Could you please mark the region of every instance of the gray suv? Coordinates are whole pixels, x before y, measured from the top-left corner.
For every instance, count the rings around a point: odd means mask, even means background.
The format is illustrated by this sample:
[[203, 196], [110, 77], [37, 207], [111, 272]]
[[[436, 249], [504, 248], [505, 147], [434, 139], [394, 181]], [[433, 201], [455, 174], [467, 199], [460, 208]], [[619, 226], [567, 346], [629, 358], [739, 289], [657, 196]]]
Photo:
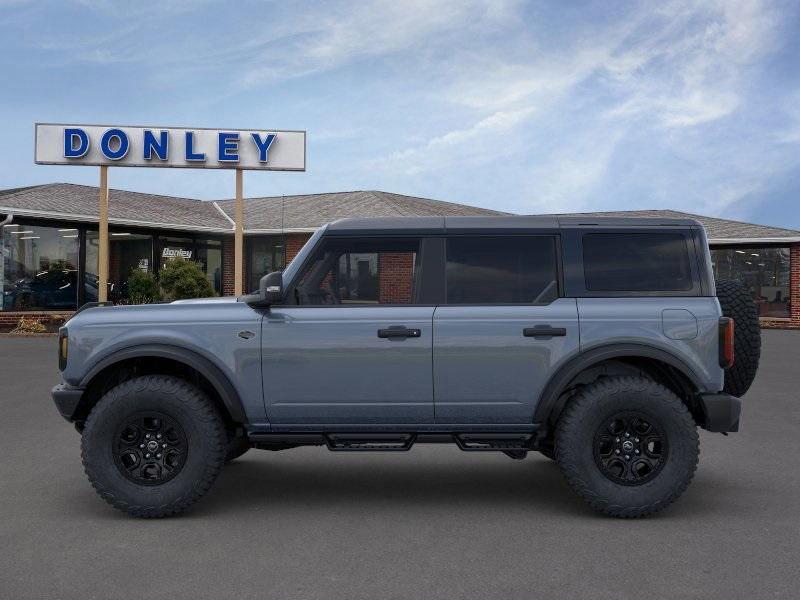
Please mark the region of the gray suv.
[[699, 448], [698, 427], [721, 433], [738, 431], [742, 396], [754, 378], [759, 358], [759, 329], [752, 298], [735, 282], [714, 282], [705, 231], [694, 220], [509, 217], [429, 217], [340, 220], [319, 229], [284, 271], [265, 275], [257, 292], [247, 296], [136, 306], [84, 306], [59, 332], [59, 361], [64, 383], [52, 390], [57, 409], [82, 433], [82, 458], [88, 478], [103, 499], [137, 517], [163, 517], [181, 512], [208, 491], [223, 466], [250, 449], [283, 450], [305, 445], [324, 445], [333, 451], [407, 451], [416, 443], [454, 443], [469, 452], [497, 451], [519, 460], [534, 450], [557, 462], [568, 483], [599, 512], [620, 517], [644, 516], [666, 507], [686, 489], [697, 467]]

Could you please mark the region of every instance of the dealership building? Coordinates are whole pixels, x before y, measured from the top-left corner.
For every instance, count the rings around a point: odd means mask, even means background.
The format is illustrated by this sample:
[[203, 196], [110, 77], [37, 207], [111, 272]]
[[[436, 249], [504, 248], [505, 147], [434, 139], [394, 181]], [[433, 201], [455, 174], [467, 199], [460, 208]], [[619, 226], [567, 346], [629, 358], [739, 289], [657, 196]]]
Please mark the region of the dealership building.
[[[23, 315], [41, 317], [66, 316], [81, 305], [98, 299], [98, 187], [59, 183], [0, 190], [0, 222], [7, 221], [2, 227], [2, 259], [0, 263], [0, 325], [14, 323]], [[119, 304], [127, 301], [126, 282], [132, 270], [139, 269], [157, 274], [167, 260], [175, 258], [198, 261], [217, 295], [234, 294], [234, 200], [208, 201], [111, 189], [109, 200], [109, 299]], [[471, 215], [500, 215], [505, 213], [459, 204], [377, 191], [356, 191], [295, 196], [250, 198], [245, 201], [244, 288], [254, 290], [260, 277], [287, 264], [319, 225], [341, 218], [363, 217]], [[707, 230], [716, 277], [741, 281], [751, 289], [764, 327], [800, 328], [800, 231], [758, 225], [667, 210], [581, 213], [586, 216], [636, 216], [698, 219]]]

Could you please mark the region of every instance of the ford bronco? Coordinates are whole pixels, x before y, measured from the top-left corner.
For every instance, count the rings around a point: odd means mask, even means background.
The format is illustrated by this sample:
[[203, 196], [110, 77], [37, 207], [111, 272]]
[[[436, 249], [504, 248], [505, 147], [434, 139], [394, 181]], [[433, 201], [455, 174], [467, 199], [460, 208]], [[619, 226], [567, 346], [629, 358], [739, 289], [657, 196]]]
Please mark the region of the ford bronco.
[[63, 382], [52, 391], [59, 412], [82, 433], [82, 460], [90, 481], [103, 500], [137, 517], [163, 517], [183, 511], [208, 491], [224, 464], [250, 449], [283, 450], [306, 445], [323, 445], [333, 451], [406, 451], [416, 443], [452, 443], [469, 452], [496, 451], [521, 460], [534, 450], [556, 461], [569, 485], [595, 509], [616, 517], [638, 517], [661, 510], [679, 497], [695, 474], [699, 452], [698, 426], [714, 433], [739, 430], [741, 401], [756, 373], [761, 343], [752, 296], [736, 282], [715, 282], [704, 228], [694, 220], [523, 216], [345, 219], [321, 227], [283, 271], [265, 275], [257, 292], [246, 296], [135, 306], [85, 306], [59, 330], [58, 353]]

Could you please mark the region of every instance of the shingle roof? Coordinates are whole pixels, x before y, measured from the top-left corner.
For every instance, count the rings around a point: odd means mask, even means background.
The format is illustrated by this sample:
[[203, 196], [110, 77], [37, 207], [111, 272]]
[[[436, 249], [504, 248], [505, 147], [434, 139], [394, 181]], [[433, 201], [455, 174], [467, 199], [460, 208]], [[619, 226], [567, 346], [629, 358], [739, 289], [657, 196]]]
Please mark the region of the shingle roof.
[[671, 210], [632, 210], [628, 211], [610, 211], [575, 213], [564, 213], [556, 216], [591, 216], [670, 218], [686, 218], [695, 219], [703, 224], [705, 228], [710, 241], [719, 243], [724, 242], [736, 243], [751, 240], [762, 240], [775, 239], [776, 241], [790, 239], [800, 242], [800, 231], [717, 218]]
[[[199, 200], [110, 189], [109, 194], [109, 221], [116, 224], [137, 225], [202, 230], [230, 230], [231, 224], [212, 203]], [[22, 215], [39, 216], [69, 220], [98, 221], [98, 187], [59, 183], [0, 191], [0, 210]]]
[[[447, 202], [378, 191], [345, 192], [277, 197], [249, 198], [245, 200], [245, 229], [253, 231], [264, 230], [281, 230], [314, 229], [326, 223], [343, 218], [356, 217], [433, 216], [462, 215], [502, 215], [507, 213]], [[222, 200], [217, 203], [229, 217], [234, 218], [234, 200]]]
[[[249, 198], [245, 200], [246, 231], [312, 230], [328, 222], [353, 217], [442, 216], [481, 216], [510, 214], [472, 206], [379, 191], [354, 191], [320, 194]], [[112, 224], [148, 226], [202, 231], [231, 232], [235, 201], [228, 199], [216, 202], [111, 189], [110, 194], [110, 220]], [[61, 183], [49, 184], [0, 190], [0, 211], [22, 215], [92, 222], [98, 219], [98, 187]], [[716, 218], [670, 210], [633, 210], [578, 213], [568, 215], [685, 218], [697, 219], [705, 226], [710, 240], [717, 243], [732, 243], [754, 241], [800, 241], [800, 231]]]

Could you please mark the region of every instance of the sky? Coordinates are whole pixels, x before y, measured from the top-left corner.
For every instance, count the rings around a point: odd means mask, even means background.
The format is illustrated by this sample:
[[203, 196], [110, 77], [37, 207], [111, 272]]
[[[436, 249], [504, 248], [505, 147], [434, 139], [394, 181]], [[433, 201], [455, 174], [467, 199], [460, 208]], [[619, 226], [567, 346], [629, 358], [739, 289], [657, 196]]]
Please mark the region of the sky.
[[[238, 1], [162, 0], [156, 2], [97, 0], [43, 2], [0, 0], [0, 189], [53, 182], [97, 185], [98, 169], [33, 164], [33, 122], [55, 122], [255, 129], [300, 129], [308, 131], [308, 170], [304, 173], [245, 172], [245, 196], [256, 196], [374, 189], [463, 203], [523, 214], [604, 210], [671, 209], [800, 229], [800, 2], [767, 0], [614, 2], [483, 0]], [[229, 198], [234, 194], [234, 173], [212, 170], [111, 168], [110, 185], [114, 188], [207, 199]]]

